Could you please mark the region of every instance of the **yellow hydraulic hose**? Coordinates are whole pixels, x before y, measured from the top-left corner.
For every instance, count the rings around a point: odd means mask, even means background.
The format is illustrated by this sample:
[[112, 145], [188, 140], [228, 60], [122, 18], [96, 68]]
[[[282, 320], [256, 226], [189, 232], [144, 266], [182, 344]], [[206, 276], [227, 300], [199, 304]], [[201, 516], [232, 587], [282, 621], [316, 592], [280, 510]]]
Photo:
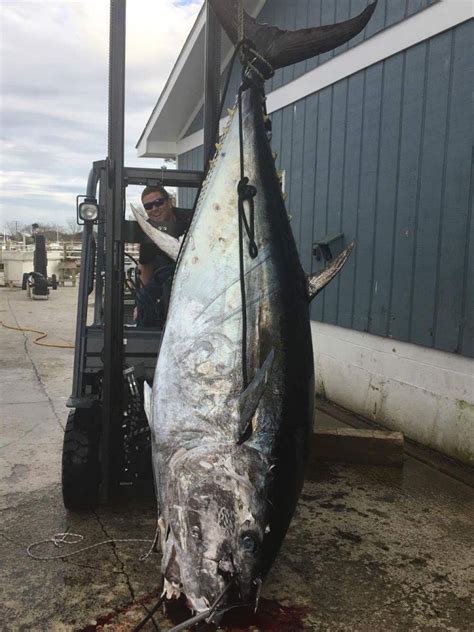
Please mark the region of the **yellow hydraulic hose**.
[[38, 337], [33, 340], [33, 343], [42, 346], [60, 348], [74, 349], [75, 345], [54, 343], [40, 342], [49, 335], [43, 331], [42, 331], [29, 328], [17, 327], [5, 324], [2, 320], [0, 324], [5, 328], [22, 332], [31, 332], [37, 334], [39, 334]]

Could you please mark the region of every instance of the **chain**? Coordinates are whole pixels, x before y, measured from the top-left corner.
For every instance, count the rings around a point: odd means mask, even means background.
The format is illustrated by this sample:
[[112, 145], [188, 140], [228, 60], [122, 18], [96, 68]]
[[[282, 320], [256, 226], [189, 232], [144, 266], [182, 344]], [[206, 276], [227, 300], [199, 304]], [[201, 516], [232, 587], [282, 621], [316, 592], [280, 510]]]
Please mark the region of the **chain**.
[[245, 28], [244, 15], [243, 0], [238, 0], [238, 5], [237, 9], [238, 13], [238, 41], [240, 41], [244, 40], [245, 36]]
[[124, 449], [124, 470], [129, 484], [139, 477], [139, 469], [137, 460], [142, 451], [149, 443], [149, 433], [148, 424], [144, 423], [142, 399], [135, 375], [135, 367], [129, 367], [122, 371], [129, 388], [130, 399], [124, 412], [124, 418], [122, 426]]

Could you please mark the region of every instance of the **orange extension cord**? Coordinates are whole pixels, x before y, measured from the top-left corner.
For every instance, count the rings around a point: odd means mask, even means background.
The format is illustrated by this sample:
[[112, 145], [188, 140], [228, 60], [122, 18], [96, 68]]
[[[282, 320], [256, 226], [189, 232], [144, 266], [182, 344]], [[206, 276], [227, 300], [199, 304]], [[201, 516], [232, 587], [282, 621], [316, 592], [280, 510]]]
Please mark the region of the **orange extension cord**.
[[13, 330], [24, 332], [31, 332], [37, 334], [39, 334], [38, 337], [33, 340], [33, 343], [42, 346], [48, 347], [61, 348], [74, 349], [75, 345], [63, 344], [40, 342], [49, 335], [46, 332], [29, 328], [17, 327], [5, 324], [2, 320], [0, 323], [3, 327], [8, 329]]

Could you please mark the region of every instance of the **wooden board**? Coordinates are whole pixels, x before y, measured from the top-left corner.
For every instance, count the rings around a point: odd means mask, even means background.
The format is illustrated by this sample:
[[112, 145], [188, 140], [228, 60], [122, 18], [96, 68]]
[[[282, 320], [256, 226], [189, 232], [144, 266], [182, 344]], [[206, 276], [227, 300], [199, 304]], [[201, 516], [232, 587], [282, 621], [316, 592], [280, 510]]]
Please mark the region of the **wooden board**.
[[404, 459], [404, 436], [400, 432], [347, 428], [316, 430], [313, 435], [312, 456], [315, 461], [323, 461], [381, 465], [402, 467]]

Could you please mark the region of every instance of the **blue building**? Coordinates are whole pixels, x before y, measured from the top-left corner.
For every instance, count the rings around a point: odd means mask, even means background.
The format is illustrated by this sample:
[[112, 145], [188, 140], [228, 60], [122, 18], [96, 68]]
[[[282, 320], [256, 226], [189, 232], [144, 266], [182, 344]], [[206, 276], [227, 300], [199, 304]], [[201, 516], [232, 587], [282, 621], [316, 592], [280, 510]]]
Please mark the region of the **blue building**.
[[[474, 229], [472, 219], [473, 130], [471, 93], [474, 79], [474, 37], [473, 6], [471, 0], [380, 0], [366, 31], [332, 52], [278, 71], [266, 87], [278, 168], [282, 173], [291, 223], [304, 268], [309, 273], [324, 265], [314, 244], [330, 237], [332, 254], [338, 254], [349, 241], [356, 239], [356, 250], [337, 280], [313, 303], [312, 324], [318, 393], [327, 399], [469, 464], [474, 464]], [[139, 156], [173, 157], [182, 169], [201, 169], [203, 160], [203, 76], [205, 11], [201, 11], [137, 146]], [[248, 0], [247, 10], [260, 21], [291, 29], [331, 23], [353, 17], [367, 6], [367, 0]], [[224, 35], [221, 69], [224, 77], [233, 50]], [[179, 205], [192, 207], [194, 191], [180, 191]], [[237, 72], [229, 85], [233, 95], [238, 87]]]

